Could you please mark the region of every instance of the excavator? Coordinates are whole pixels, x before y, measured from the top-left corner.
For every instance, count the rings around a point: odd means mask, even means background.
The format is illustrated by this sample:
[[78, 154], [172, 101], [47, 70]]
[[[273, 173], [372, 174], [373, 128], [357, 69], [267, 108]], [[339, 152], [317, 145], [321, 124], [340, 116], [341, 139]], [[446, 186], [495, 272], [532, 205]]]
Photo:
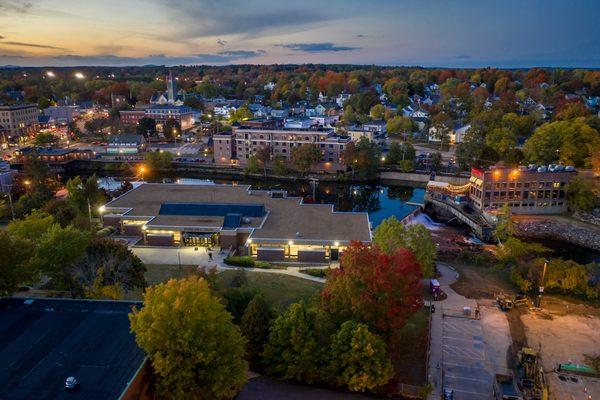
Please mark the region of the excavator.
[[540, 360], [539, 361], [538, 353], [533, 349], [528, 347], [524, 347], [518, 352], [521, 374], [521, 378], [519, 383], [519, 387], [523, 393], [524, 400], [548, 400], [548, 390]]
[[520, 306], [528, 306], [529, 302], [527, 297], [523, 295], [512, 296], [504, 294], [499, 294], [496, 298], [497, 303], [502, 311], [508, 311]]

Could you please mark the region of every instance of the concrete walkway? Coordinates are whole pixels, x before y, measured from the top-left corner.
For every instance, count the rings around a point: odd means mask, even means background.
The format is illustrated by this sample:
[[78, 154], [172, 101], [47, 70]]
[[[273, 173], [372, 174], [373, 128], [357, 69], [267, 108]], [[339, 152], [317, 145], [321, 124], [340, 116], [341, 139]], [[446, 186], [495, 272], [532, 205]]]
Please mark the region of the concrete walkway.
[[[218, 247], [212, 249], [212, 261], [209, 257], [209, 253], [206, 248], [200, 247], [196, 251], [194, 247], [169, 248], [134, 246], [130, 248], [145, 264], [156, 265], [188, 265], [212, 267], [216, 267], [218, 271], [242, 269], [249, 272], [266, 273], [271, 273], [292, 276], [320, 283], [324, 283], [326, 279], [313, 276], [299, 272], [299, 269], [308, 267], [289, 266], [285, 269], [279, 269], [245, 268], [229, 266], [224, 263], [225, 253], [221, 253]], [[321, 267], [309, 267], [322, 269], [327, 268], [327, 266]]]
[[[496, 373], [506, 372], [506, 352], [510, 343], [510, 332], [505, 315], [486, 300], [481, 304], [474, 300], [466, 298], [456, 293], [449, 285], [456, 281], [459, 276], [455, 270], [447, 265], [438, 263], [437, 268], [441, 275], [438, 279], [442, 290], [448, 295], [446, 300], [435, 302], [436, 311], [432, 316], [431, 333], [431, 345], [429, 365], [429, 381], [434, 388], [427, 399], [440, 400], [444, 388], [454, 389], [454, 400], [482, 400], [491, 398], [493, 381]], [[463, 307], [470, 307], [473, 314], [478, 305], [481, 311], [481, 320], [463, 315]]]
[[289, 267], [286, 269], [272, 269], [235, 267], [222, 264], [217, 266], [217, 271], [232, 270], [243, 270], [248, 272], [267, 273], [286, 275], [308, 280], [321, 283], [325, 283], [326, 279], [318, 277], [313, 276], [299, 272], [300, 267]]

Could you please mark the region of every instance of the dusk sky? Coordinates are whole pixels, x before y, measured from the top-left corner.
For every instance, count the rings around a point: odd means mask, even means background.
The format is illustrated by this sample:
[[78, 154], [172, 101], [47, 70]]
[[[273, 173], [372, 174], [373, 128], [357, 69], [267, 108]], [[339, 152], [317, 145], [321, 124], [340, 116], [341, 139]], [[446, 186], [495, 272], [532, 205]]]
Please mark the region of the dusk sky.
[[306, 0], [289, 2], [282, 0], [28, 0], [0, 0], [0, 65], [44, 66], [177, 64], [288, 63], [339, 63], [465, 67], [495, 66], [502, 67], [559, 66], [566, 67], [600, 67], [600, 1], [590, 0], [331, 0]]

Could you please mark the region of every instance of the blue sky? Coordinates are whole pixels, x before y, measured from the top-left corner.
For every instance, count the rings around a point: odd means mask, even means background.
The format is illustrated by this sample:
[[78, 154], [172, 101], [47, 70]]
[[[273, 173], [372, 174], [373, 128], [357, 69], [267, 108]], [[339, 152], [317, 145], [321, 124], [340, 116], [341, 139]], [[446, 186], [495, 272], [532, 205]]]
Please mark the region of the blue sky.
[[257, 63], [341, 63], [462, 67], [494, 66], [499, 67], [561, 66], [566, 67], [600, 67], [600, 1], [585, 0], [505, 0], [501, 1], [481, 0], [305, 0], [292, 2], [283, 0], [26, 0], [0, 0], [0, 64], [44, 66], [84, 65], [206, 64]]

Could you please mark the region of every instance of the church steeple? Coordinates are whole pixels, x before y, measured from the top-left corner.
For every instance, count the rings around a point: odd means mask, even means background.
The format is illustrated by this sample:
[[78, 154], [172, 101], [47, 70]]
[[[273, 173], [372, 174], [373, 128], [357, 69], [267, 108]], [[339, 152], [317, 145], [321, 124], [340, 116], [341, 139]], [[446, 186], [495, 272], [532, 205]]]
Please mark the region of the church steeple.
[[175, 81], [174, 79], [171, 71], [169, 71], [169, 75], [167, 81], [167, 93], [168, 103], [170, 104], [174, 104], [176, 99], [176, 95], [177, 93]]

